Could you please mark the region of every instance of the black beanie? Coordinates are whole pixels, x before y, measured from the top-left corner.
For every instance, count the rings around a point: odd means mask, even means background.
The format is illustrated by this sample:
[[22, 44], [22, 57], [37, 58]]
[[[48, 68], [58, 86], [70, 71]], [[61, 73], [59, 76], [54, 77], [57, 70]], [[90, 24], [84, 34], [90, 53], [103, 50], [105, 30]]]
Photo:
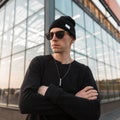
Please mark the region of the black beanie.
[[49, 33], [51, 29], [56, 27], [61, 28], [70, 33], [70, 36], [71, 34], [74, 38], [75, 39], [76, 39], [75, 26], [75, 21], [69, 16], [61, 16], [61, 17], [57, 19], [50, 25], [49, 31]]

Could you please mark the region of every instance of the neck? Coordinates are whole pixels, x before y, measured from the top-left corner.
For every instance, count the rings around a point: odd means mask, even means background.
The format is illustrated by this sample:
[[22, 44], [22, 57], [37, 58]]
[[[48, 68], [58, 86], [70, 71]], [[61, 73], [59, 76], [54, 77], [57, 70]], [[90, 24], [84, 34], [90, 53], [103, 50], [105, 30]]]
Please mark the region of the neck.
[[65, 55], [63, 54], [56, 53], [52, 54], [52, 55], [55, 60], [59, 61], [63, 64], [68, 64], [72, 62], [73, 60], [70, 55], [70, 54]]

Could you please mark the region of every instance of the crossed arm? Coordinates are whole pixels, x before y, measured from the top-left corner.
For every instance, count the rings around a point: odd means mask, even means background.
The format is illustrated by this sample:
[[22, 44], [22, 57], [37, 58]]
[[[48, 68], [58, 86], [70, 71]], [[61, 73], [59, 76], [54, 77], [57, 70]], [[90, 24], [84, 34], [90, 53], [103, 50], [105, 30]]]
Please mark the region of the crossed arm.
[[53, 85], [48, 86], [50, 87], [44, 86], [39, 87], [38, 92], [40, 94], [43, 96], [45, 96], [49, 101], [55, 105], [56, 105], [65, 112], [70, 115], [77, 120], [82, 119], [80, 118], [85, 119], [88, 120], [86, 119], [98, 120], [99, 118], [99, 103], [97, 90], [93, 89], [93, 87], [92, 86], [88, 86], [79, 91], [74, 95], [70, 94], [66, 92], [61, 88], [58, 88], [60, 87]]
[[[93, 90], [94, 84], [86, 74], [87, 79], [86, 77], [87, 81], [90, 81], [90, 85], [89, 83], [87, 84], [92, 86], [90, 86], [84, 87], [84, 88], [73, 95], [73, 94], [68, 93], [61, 88], [52, 84], [48, 86], [38, 86], [40, 85], [39, 81], [40, 81], [39, 73], [40, 69], [36, 69], [38, 68], [38, 66], [37, 61], [38, 61], [39, 64], [39, 60], [35, 61], [34, 61], [28, 70], [25, 77], [22, 87], [21, 86], [20, 100], [19, 104], [21, 113], [25, 113], [23, 114], [30, 113], [38, 113], [46, 115], [60, 115], [64, 113], [68, 114], [77, 120], [79, 120], [82, 116], [83, 120], [85, 118], [87, 119], [98, 120], [98, 119], [100, 115], [100, 102], [98, 98], [98, 94], [96, 90], [94, 88]], [[34, 64], [34, 68], [33, 66]]]
[[[98, 94], [97, 90], [95, 90], [92, 86], [88, 86], [84, 88], [76, 93], [75, 96], [83, 98], [90, 100], [96, 100], [98, 96]], [[45, 94], [48, 88], [48, 86], [40, 86], [38, 90], [38, 93], [44, 96], [45, 96]]]

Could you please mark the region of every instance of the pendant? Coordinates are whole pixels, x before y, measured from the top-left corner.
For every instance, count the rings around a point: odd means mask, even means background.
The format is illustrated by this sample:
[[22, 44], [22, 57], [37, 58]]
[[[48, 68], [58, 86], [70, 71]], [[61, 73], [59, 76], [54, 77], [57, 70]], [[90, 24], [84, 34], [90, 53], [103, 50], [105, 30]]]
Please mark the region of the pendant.
[[61, 86], [62, 80], [60, 77], [59, 86]]

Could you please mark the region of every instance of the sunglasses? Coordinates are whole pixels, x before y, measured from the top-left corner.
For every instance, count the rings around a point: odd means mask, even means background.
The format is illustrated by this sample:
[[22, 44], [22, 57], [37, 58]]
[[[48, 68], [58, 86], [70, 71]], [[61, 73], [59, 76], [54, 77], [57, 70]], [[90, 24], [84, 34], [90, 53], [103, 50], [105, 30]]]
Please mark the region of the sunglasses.
[[48, 40], [52, 40], [54, 35], [59, 39], [62, 39], [64, 36], [66, 31], [58, 31], [56, 32], [50, 32], [45, 34], [45, 35]]

